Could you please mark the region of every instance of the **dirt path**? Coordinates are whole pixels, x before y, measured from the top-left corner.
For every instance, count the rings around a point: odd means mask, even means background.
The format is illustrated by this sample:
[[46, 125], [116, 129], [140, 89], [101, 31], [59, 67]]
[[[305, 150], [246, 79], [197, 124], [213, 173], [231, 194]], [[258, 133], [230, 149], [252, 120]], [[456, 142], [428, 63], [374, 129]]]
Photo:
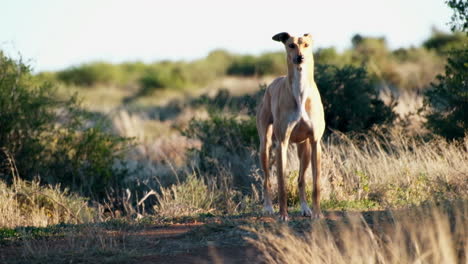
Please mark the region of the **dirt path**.
[[[261, 263], [259, 252], [245, 241], [245, 237], [254, 236], [244, 227], [267, 227], [278, 223], [275, 218], [262, 216], [229, 216], [227, 217], [214, 217], [182, 223], [123, 225], [98, 224], [78, 227], [78, 226], [66, 227], [71, 229], [58, 230], [57, 235], [35, 238], [31, 238], [0, 244], [0, 263], [45, 263], [49, 264], [62, 263], [108, 263], [224, 263]], [[312, 220], [293, 214], [288, 225], [298, 230], [306, 230], [311, 227]], [[326, 212], [324, 220], [331, 225], [342, 219], [344, 212]], [[385, 212], [362, 212], [364, 218], [369, 219], [385, 215]]]

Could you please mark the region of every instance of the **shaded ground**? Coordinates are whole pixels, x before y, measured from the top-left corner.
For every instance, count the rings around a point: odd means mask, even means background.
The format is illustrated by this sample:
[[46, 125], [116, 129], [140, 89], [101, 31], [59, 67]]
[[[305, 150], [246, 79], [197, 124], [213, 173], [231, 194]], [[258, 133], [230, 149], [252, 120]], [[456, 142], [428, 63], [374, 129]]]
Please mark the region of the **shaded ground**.
[[[64, 225], [47, 228], [29, 228], [15, 229], [17, 234], [4, 235], [0, 243], [0, 263], [145, 263], [256, 263], [261, 262], [260, 254], [249, 244], [245, 241], [245, 237], [255, 237], [245, 228], [261, 228], [279, 224], [275, 218], [258, 215], [242, 215], [225, 217], [203, 216], [188, 218], [165, 220], [144, 219], [138, 223], [128, 223], [120, 221], [115, 221], [99, 224], [74, 226], [70, 225]], [[391, 215], [385, 211], [370, 211], [360, 213], [370, 226], [377, 220], [381, 223], [388, 223], [393, 221]], [[295, 213], [288, 225], [301, 233], [311, 228], [312, 221]], [[325, 221], [331, 228], [344, 218], [345, 213], [339, 211], [325, 213]]]

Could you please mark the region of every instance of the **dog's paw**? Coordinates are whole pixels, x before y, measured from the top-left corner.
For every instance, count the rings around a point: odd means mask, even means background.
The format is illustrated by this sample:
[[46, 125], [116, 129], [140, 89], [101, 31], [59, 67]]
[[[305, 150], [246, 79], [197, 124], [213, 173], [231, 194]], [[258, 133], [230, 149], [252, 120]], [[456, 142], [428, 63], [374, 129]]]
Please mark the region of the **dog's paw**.
[[269, 205], [264, 205], [263, 212], [268, 215], [272, 215], [274, 214], [274, 210], [271, 204]]
[[311, 217], [312, 215], [312, 211], [307, 204], [308, 203], [301, 203], [301, 214], [302, 216]]
[[312, 214], [311, 218], [314, 219], [323, 219], [324, 217], [321, 211], [319, 210], [314, 210], [312, 213]]
[[289, 217], [288, 214], [283, 214], [285, 215], [280, 214], [279, 217], [279, 221], [282, 222], [287, 222], [289, 221]]

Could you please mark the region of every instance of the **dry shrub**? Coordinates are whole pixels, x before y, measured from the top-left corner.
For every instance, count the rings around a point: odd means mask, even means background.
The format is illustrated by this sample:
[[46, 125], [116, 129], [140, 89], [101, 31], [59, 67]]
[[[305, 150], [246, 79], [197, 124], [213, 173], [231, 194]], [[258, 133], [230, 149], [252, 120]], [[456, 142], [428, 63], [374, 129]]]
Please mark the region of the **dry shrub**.
[[208, 213], [214, 211], [216, 200], [218, 200], [220, 193], [212, 187], [210, 187], [201, 179], [192, 174], [182, 183], [177, 184], [170, 187], [161, 189], [161, 193], [156, 195], [158, 202], [154, 209], [157, 215], [167, 217], [188, 216], [203, 213]]

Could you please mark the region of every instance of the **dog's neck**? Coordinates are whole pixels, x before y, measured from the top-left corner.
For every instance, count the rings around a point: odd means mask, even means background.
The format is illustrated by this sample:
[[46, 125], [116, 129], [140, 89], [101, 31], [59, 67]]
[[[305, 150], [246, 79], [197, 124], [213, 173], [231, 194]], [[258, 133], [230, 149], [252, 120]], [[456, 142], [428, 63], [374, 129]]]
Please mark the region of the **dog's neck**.
[[300, 112], [300, 116], [304, 116], [306, 103], [307, 98], [316, 86], [314, 83], [314, 65], [313, 61], [299, 65], [293, 63], [288, 61], [288, 78], [289, 88], [292, 95], [298, 107]]

